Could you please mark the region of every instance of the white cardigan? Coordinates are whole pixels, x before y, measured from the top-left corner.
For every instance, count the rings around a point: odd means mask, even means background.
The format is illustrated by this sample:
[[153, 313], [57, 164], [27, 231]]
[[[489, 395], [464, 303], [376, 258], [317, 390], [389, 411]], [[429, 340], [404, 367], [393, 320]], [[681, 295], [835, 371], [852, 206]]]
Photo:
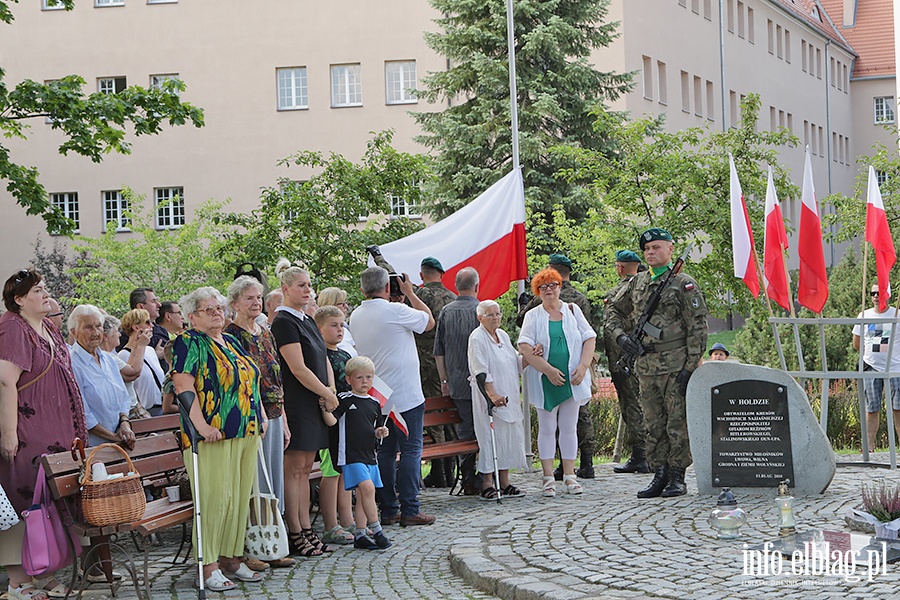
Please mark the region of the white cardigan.
[[[596, 332], [589, 325], [581, 310], [576, 304], [564, 302], [562, 308], [562, 325], [569, 353], [569, 373], [566, 374], [567, 380], [571, 380], [571, 375], [581, 361], [583, 344], [586, 340], [597, 337]], [[549, 313], [540, 305], [525, 314], [517, 344], [526, 343], [533, 346], [539, 343], [548, 351], [550, 342], [549, 333]], [[542, 372], [529, 365], [524, 372], [530, 403], [542, 410], [544, 406], [543, 387], [541, 381]], [[580, 405], [586, 404], [591, 398], [591, 379], [589, 371], [580, 384], [571, 386], [574, 400]]]

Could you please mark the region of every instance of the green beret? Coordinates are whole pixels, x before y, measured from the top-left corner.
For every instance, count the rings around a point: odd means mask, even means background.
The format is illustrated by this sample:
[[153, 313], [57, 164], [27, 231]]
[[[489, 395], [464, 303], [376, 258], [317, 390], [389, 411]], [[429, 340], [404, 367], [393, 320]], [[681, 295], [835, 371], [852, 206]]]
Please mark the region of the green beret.
[[615, 255], [615, 261], [618, 262], [628, 263], [629, 262], [636, 262], [640, 264], [641, 260], [635, 252], [628, 250], [618, 250]]
[[425, 257], [421, 262], [421, 267], [429, 267], [444, 273], [445, 271], [440, 262], [436, 258], [432, 257]]
[[549, 256], [549, 265], [561, 265], [571, 269], [572, 265], [572, 261], [566, 256], [558, 253], [554, 253]]
[[669, 232], [660, 228], [650, 228], [641, 234], [639, 241], [640, 248], [643, 252], [646, 243], [652, 241], [659, 240], [672, 242], [673, 238]]

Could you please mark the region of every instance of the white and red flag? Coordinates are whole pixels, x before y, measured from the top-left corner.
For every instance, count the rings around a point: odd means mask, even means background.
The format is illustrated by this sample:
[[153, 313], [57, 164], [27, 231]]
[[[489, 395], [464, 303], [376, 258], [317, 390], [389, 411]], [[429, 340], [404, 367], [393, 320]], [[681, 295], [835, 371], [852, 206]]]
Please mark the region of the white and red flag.
[[821, 227], [814, 187], [809, 149], [807, 145], [801, 200], [802, 204], [801, 209], [798, 246], [799, 267], [798, 296], [799, 303], [816, 313], [821, 313], [829, 294]]
[[400, 413], [395, 410], [395, 403], [389, 403], [389, 399], [393, 391], [385, 382], [376, 375], [373, 378], [373, 384], [369, 391], [369, 395], [379, 401], [382, 416], [386, 416], [392, 420], [397, 428], [407, 437], [409, 433], [407, 424]]
[[380, 249], [385, 259], [399, 272], [409, 274], [413, 283], [420, 283], [419, 274], [422, 259], [429, 256], [436, 258], [446, 270], [442, 282], [448, 288], [455, 291], [456, 272], [465, 267], [473, 267], [478, 271], [480, 278], [478, 298], [482, 300], [495, 299], [509, 290], [510, 282], [527, 278], [524, 190], [521, 170], [514, 169], [470, 203], [446, 218], [416, 233], [384, 245]]
[[788, 275], [785, 264], [784, 252], [789, 246], [781, 210], [774, 184], [772, 167], [769, 165], [765, 209], [764, 250], [764, 280], [766, 292], [769, 298], [786, 310], [790, 310], [791, 296]]
[[756, 256], [754, 250], [754, 240], [748, 212], [732, 155], [729, 153], [730, 175], [730, 200], [734, 275], [744, 281], [754, 298], [758, 297], [760, 287], [757, 273]]
[[874, 167], [869, 165], [867, 197], [865, 241], [871, 243], [875, 252], [879, 293], [879, 312], [885, 311], [888, 305], [891, 294], [890, 277], [890, 271], [896, 260], [896, 254], [885, 211]]

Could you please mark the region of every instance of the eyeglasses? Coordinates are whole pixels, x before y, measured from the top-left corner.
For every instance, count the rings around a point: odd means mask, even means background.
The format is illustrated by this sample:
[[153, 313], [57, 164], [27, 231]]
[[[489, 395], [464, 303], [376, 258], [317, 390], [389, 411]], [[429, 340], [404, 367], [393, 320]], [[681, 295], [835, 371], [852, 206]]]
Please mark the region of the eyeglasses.
[[498, 318], [502, 317], [503, 313], [499, 312], [497, 313], [488, 314], [482, 315], [486, 318]]
[[225, 307], [219, 305], [217, 306], [209, 307], [202, 309], [197, 308], [196, 314], [203, 313], [210, 317], [212, 317], [218, 314], [222, 316], [225, 312]]
[[553, 290], [560, 286], [559, 285], [559, 284], [555, 282], [550, 282], [552, 283], [543, 284], [539, 286], [538, 287], [540, 291], [544, 291]]
[[876, 292], [871, 292], [871, 296], [873, 297], [877, 297], [879, 296], [879, 292], [875, 291]]
[[21, 270], [16, 273], [15, 284], [17, 286], [21, 284], [24, 281], [30, 278], [33, 274], [33, 272], [29, 270]]

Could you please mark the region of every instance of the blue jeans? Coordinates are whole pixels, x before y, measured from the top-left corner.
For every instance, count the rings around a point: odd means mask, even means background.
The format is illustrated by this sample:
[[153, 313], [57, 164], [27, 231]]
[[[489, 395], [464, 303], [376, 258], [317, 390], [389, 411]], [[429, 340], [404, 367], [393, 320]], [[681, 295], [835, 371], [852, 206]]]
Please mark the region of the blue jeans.
[[[414, 516], [420, 513], [418, 496], [421, 473], [421, 458], [423, 442], [424, 403], [401, 414], [407, 425], [409, 433], [408, 437], [398, 430], [392, 420], [388, 419], [389, 436], [383, 440], [378, 449], [377, 456], [383, 487], [375, 490], [381, 502], [381, 517], [391, 517], [400, 512], [401, 516]], [[398, 449], [400, 453], [399, 467], [395, 462]]]

